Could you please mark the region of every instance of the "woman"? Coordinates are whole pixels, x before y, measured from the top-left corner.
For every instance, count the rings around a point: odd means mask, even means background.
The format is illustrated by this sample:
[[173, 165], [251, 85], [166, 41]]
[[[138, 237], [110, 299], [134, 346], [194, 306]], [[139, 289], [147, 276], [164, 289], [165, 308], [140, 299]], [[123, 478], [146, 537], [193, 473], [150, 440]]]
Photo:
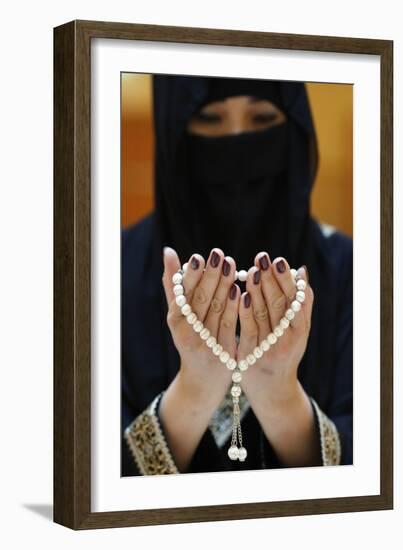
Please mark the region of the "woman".
[[[153, 77], [156, 146], [155, 181], [155, 212], [122, 234], [122, 476], [352, 463], [352, 240], [335, 230], [330, 235], [310, 214], [309, 198], [317, 167], [316, 139], [304, 84], [241, 79], [157, 75]], [[231, 438], [230, 374], [198, 339], [181, 315], [172, 295], [172, 276], [184, 262], [189, 262], [183, 283], [193, 308], [233, 356], [249, 353], [283, 314], [289, 301], [292, 283], [290, 268], [300, 268], [298, 273], [308, 284], [302, 311], [279, 343], [243, 375], [240, 404], [243, 435], [249, 452], [245, 461], [230, 461], [226, 452]], [[235, 270], [248, 269], [247, 283], [234, 284]]]

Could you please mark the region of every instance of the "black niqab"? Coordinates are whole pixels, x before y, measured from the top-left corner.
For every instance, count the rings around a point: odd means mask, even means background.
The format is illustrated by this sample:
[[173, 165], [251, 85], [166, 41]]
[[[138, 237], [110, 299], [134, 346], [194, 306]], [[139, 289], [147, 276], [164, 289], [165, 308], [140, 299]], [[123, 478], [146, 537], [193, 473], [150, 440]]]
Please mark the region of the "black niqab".
[[[266, 250], [272, 258], [282, 255], [293, 265], [302, 265], [302, 258], [307, 259], [307, 249], [302, 254], [304, 231], [309, 223], [309, 196], [316, 171], [317, 151], [315, 134], [304, 84], [258, 80], [196, 77], [173, 77], [155, 74], [153, 86], [156, 140], [156, 183], [155, 190], [162, 246], [169, 245], [176, 249], [183, 264], [194, 251], [206, 257], [213, 246], [221, 247], [225, 254], [233, 256], [240, 269], [248, 269], [253, 263], [254, 256], [261, 250]], [[249, 95], [272, 101], [286, 114], [287, 121], [280, 125], [260, 131], [216, 137], [210, 137], [188, 134], [187, 127], [190, 118], [206, 103], [238, 95]]]

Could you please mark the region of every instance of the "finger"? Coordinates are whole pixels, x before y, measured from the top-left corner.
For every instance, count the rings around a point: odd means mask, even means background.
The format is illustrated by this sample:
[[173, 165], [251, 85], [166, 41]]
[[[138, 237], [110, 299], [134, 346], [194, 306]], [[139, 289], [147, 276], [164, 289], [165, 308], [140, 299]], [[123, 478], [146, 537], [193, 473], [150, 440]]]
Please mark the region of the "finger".
[[259, 342], [268, 336], [270, 332], [269, 312], [261, 288], [261, 270], [255, 266], [249, 269], [246, 284], [246, 288], [250, 295], [251, 295], [252, 301], [253, 314], [258, 328], [258, 334]]
[[[277, 282], [286, 298], [287, 306], [287, 310], [284, 312], [285, 318], [292, 317], [291, 327], [296, 328], [304, 326], [304, 316], [301, 312], [305, 298], [305, 293], [302, 291], [298, 291], [288, 263], [284, 258], [280, 257], [273, 262], [274, 272]], [[291, 311], [295, 312], [293, 317]]]
[[184, 288], [184, 292], [188, 303], [190, 304], [192, 300], [195, 289], [199, 283], [203, 275], [203, 271], [205, 266], [205, 261], [203, 257], [199, 254], [193, 254], [187, 263], [188, 266], [183, 276], [183, 280], [182, 284]]
[[210, 253], [203, 276], [195, 288], [193, 294], [191, 304], [192, 309], [196, 314], [200, 321], [204, 323], [204, 321], [220, 279], [224, 255], [221, 249], [214, 248]]
[[274, 269], [273, 270], [274, 275], [281, 290], [286, 297], [287, 301], [287, 306], [288, 308], [295, 299], [296, 288], [293, 276], [289, 265], [285, 258], [279, 257], [274, 260], [272, 265]]
[[168, 306], [169, 306], [175, 297], [173, 289], [173, 285], [172, 278], [175, 273], [180, 269], [181, 265], [178, 256], [176, 252], [173, 248], [169, 247], [164, 247], [163, 255], [164, 273], [163, 271], [162, 281]]
[[235, 276], [235, 267], [236, 269], [235, 261], [230, 257], [228, 256], [224, 258], [222, 265], [221, 275], [213, 297], [210, 303], [204, 323], [209, 329], [211, 333], [214, 337], [217, 337], [220, 324], [220, 320], [226, 305], [227, 300], [230, 289], [234, 282]]
[[239, 306], [240, 332], [240, 336], [238, 352], [238, 361], [246, 360], [249, 365], [255, 364], [256, 358], [253, 354], [258, 342], [258, 328], [253, 315], [252, 301], [250, 293], [246, 292], [242, 294]]
[[178, 256], [175, 250], [169, 247], [165, 247], [163, 256], [164, 266], [164, 271], [162, 280], [168, 306], [167, 319], [168, 327], [173, 328], [183, 317], [181, 310], [186, 304], [186, 300], [184, 296], [175, 294], [175, 286], [180, 289], [182, 285], [181, 275], [176, 273], [181, 267], [181, 266]]
[[283, 318], [285, 314], [291, 316], [290, 312], [286, 311], [291, 309], [295, 315], [295, 320], [292, 326], [296, 326], [298, 324], [298, 320], [301, 316], [297, 314], [301, 308], [302, 304], [296, 300], [296, 295], [297, 291], [292, 273], [288, 263], [284, 258], [280, 257], [274, 260], [273, 265], [274, 267], [273, 272], [276, 278], [277, 282], [283, 293], [286, 299], [286, 308], [283, 313]]
[[[235, 359], [236, 353], [236, 330], [240, 297], [241, 294], [240, 289], [234, 282], [230, 288], [224, 311], [220, 319], [217, 341], [222, 345], [224, 350], [228, 351], [231, 357]], [[234, 365], [235, 368], [236, 363]]]
[[286, 298], [278, 283], [274, 272], [275, 268], [271, 262], [267, 252], [260, 252], [255, 258], [255, 264], [261, 268], [261, 279], [260, 284], [263, 296], [268, 307], [270, 326], [274, 329], [279, 323], [285, 312], [287, 304]]
[[[291, 322], [291, 325], [294, 329], [309, 332], [311, 325], [311, 320], [314, 295], [312, 288], [309, 284], [307, 272], [305, 266], [299, 268], [296, 275], [296, 282], [297, 286], [296, 291], [298, 291], [297, 298], [303, 299], [301, 292], [305, 294], [305, 298], [301, 303], [301, 309]], [[298, 283], [301, 279], [305, 283]]]

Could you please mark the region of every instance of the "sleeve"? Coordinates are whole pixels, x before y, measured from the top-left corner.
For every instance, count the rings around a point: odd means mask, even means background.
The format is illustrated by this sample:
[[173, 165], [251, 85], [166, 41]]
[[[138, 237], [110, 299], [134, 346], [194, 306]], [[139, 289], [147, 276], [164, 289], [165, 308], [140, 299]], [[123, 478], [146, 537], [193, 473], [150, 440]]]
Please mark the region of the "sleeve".
[[320, 440], [321, 456], [322, 466], [339, 465], [341, 462], [341, 444], [339, 432], [335, 424], [321, 409], [315, 400], [310, 395], [310, 400], [314, 411], [315, 425], [317, 434]]
[[180, 472], [177, 466], [165, 436], [159, 414], [159, 406], [164, 392], [162, 390], [153, 400], [142, 413], [135, 418], [124, 431], [124, 437], [126, 445], [130, 452], [132, 463], [132, 475], [154, 475], [218, 471], [226, 470], [220, 450], [209, 427], [205, 431], [193, 455], [186, 472]]
[[344, 282], [340, 284], [340, 288], [337, 336], [335, 354], [335, 366], [331, 383], [331, 398], [325, 412], [337, 430], [340, 442], [340, 464], [344, 465], [353, 464], [353, 250], [352, 241], [348, 240], [345, 244], [344, 255], [344, 261], [341, 265], [340, 272], [344, 274]]
[[129, 425], [124, 432], [124, 437], [133, 459], [139, 475], [148, 475], [177, 474], [179, 471], [169, 448], [162, 429], [158, 413], [159, 407], [163, 392], [160, 392], [145, 409]]
[[321, 410], [315, 400], [310, 397], [314, 408], [317, 427], [320, 436], [322, 448], [323, 465], [336, 464], [346, 465], [353, 464], [353, 275], [353, 248], [351, 239], [343, 238], [336, 233], [333, 238], [343, 242], [339, 249], [341, 258], [339, 271], [341, 276], [341, 281], [339, 285], [340, 293], [338, 298], [337, 327], [334, 368], [331, 380], [330, 398], [325, 411]]

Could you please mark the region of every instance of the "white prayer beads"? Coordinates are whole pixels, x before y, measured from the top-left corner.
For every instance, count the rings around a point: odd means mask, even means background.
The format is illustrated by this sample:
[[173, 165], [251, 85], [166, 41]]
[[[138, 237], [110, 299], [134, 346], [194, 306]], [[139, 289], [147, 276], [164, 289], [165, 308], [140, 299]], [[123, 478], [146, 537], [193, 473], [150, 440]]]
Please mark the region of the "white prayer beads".
[[[229, 370], [233, 371], [231, 376], [233, 384], [231, 390], [234, 410], [233, 417], [233, 432], [230, 446], [228, 450], [229, 459], [244, 461], [248, 454], [242, 443], [242, 435], [240, 423], [239, 398], [242, 392], [240, 384], [242, 380], [242, 373], [257, 362], [278, 340], [288, 328], [296, 313], [301, 310], [302, 305], [306, 297], [305, 292], [307, 285], [305, 280], [297, 277], [297, 272], [294, 268], [290, 270], [296, 289], [295, 297], [281, 319], [278, 325], [274, 327], [272, 332], [267, 335], [253, 351], [244, 358], [236, 361], [223, 347], [197, 317], [187, 302], [183, 281], [183, 276], [188, 267], [188, 263], [184, 263], [181, 269], [172, 276], [173, 290], [176, 303], [189, 324], [205, 343], [212, 352]], [[247, 280], [248, 272], [245, 270], [235, 271], [235, 279], [243, 282]], [[236, 446], [238, 437], [240, 446]]]

